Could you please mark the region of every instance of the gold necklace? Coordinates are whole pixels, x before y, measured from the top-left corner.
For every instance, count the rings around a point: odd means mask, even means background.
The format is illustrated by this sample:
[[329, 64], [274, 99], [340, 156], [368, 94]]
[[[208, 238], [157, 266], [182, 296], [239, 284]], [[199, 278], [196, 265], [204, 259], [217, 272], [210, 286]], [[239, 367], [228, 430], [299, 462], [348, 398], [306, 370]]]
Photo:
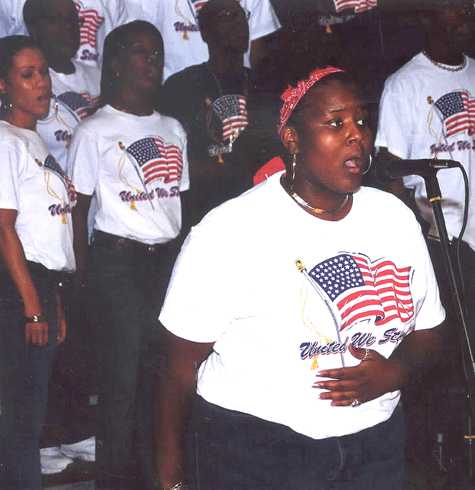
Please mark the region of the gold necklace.
[[425, 57], [433, 64], [438, 67], [446, 71], [453, 72], [457, 72], [462, 70], [466, 67], [467, 63], [467, 57], [464, 53], [463, 56], [463, 62], [458, 66], [453, 67], [453, 68], [444, 64], [438, 62], [432, 59], [424, 49], [422, 52]]
[[316, 208], [307, 203], [305, 200], [294, 191], [291, 191], [287, 189], [282, 175], [281, 180], [281, 184], [292, 199], [305, 209], [313, 213], [318, 214], [328, 214], [335, 213], [339, 211], [344, 208], [347, 203], [349, 199], [349, 194], [345, 194], [345, 197], [342, 202], [335, 207], [331, 209], [327, 210], [319, 208]]
[[346, 194], [344, 200], [338, 205], [332, 209], [326, 210], [319, 208], [315, 208], [308, 204], [304, 199], [300, 197], [297, 193], [293, 192], [290, 195], [296, 202], [304, 208], [316, 214], [328, 214], [335, 213], [341, 210], [347, 203], [349, 198], [349, 194]]

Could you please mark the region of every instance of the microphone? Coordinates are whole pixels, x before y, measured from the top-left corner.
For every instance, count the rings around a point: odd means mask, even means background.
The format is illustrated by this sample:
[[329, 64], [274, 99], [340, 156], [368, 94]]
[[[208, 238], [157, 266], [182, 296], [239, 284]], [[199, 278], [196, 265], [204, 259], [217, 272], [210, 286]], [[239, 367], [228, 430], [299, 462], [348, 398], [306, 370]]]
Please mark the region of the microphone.
[[412, 175], [418, 175], [424, 177], [431, 177], [436, 174], [439, 170], [459, 167], [461, 165], [459, 162], [451, 160], [433, 159], [401, 160], [391, 160], [376, 160], [372, 174], [375, 183], [383, 184], [402, 177]]

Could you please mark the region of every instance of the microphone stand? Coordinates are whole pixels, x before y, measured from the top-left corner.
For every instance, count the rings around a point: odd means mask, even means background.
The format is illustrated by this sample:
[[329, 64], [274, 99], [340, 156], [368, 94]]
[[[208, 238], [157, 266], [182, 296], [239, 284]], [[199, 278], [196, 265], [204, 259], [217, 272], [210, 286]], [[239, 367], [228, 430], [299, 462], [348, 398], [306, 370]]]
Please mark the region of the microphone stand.
[[[441, 193], [438, 181], [436, 176], [436, 172], [432, 171], [423, 176], [425, 182], [428, 198], [432, 205], [443, 253], [444, 260], [454, 303], [459, 327], [462, 331], [462, 350], [466, 350], [471, 368], [470, 372], [463, 368], [467, 389], [467, 397], [470, 409], [469, 422], [469, 432], [471, 432], [471, 421], [475, 412], [474, 385], [475, 387], [475, 363], [470, 336], [466, 323], [465, 316], [450, 256], [449, 247], [449, 240], [444, 218], [441, 205]], [[473, 482], [474, 471], [472, 465], [471, 442], [475, 437], [470, 433], [464, 437], [469, 441], [470, 462], [469, 469], [469, 481]]]

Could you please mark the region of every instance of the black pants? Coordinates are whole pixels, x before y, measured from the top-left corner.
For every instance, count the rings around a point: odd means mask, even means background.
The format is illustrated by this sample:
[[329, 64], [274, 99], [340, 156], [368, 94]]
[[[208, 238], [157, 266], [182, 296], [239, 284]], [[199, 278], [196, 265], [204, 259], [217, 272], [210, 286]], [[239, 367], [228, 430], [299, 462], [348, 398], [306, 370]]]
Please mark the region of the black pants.
[[158, 317], [175, 257], [175, 250], [170, 246], [159, 247], [157, 253], [148, 253], [145, 247], [143, 252], [126, 241], [117, 243], [126, 246], [114, 248], [109, 240], [106, 244], [94, 242], [87, 268], [86, 282], [91, 298], [91, 319], [93, 323], [93, 337], [96, 350], [99, 382], [99, 422], [97, 426], [97, 441], [96, 456], [99, 473], [98, 486], [118, 488], [123, 480], [125, 488], [130, 488], [128, 481], [135, 476], [149, 481], [155, 472], [152, 466], [152, 419], [154, 378], [158, 368]]

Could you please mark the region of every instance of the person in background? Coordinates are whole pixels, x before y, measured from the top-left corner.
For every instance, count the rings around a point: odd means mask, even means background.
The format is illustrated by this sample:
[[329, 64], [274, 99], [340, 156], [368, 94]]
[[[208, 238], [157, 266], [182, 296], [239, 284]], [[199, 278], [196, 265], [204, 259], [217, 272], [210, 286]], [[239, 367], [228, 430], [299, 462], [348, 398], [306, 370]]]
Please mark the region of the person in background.
[[[78, 205], [73, 214], [75, 250], [78, 266], [77, 281], [79, 288], [85, 283], [91, 299], [89, 319], [93, 326], [100, 384], [96, 455], [98, 470], [97, 488], [136, 488], [142, 490], [153, 483], [152, 456], [152, 402], [154, 373], [157, 369], [158, 337], [157, 318], [175, 258], [175, 240], [181, 229], [181, 193], [189, 187], [185, 132], [178, 121], [153, 110], [153, 101], [161, 82], [163, 67], [163, 45], [161, 36], [156, 27], [145, 21], [135, 21], [116, 28], [107, 36], [104, 47], [104, 62], [102, 70], [100, 107], [95, 114], [79, 125], [73, 137], [68, 155], [73, 179], [78, 190]], [[86, 221], [92, 196], [97, 198], [91, 249], [86, 255], [87, 232]]]
[[[467, 324], [472, 331], [475, 318], [475, 304], [471, 299], [475, 294], [475, 223], [474, 202], [475, 180], [473, 176], [475, 157], [473, 138], [475, 123], [472, 116], [472, 108], [475, 95], [475, 60], [465, 54], [474, 41], [475, 14], [473, 2], [465, 0], [433, 0], [429, 9], [420, 13], [421, 28], [425, 30], [425, 48], [386, 80], [381, 100], [376, 144], [381, 159], [416, 159], [439, 158], [460, 161], [468, 173], [470, 197], [467, 228], [461, 242], [457, 241], [462, 227], [464, 205], [464, 182], [462, 174], [458, 169], [440, 170], [437, 175], [442, 195], [441, 205], [450, 239], [454, 269], [457, 270], [455, 256], [458, 246], [463, 279]], [[425, 434], [426, 427], [434, 427], [434, 432], [443, 434], [448, 426], [456, 424], [465, 425], [464, 415], [459, 414], [459, 422], [451, 407], [454, 400], [448, 399], [447, 390], [453, 390], [454, 384], [464, 390], [459, 341], [451, 341], [448, 345], [449, 354], [438, 372], [425, 379], [425, 386], [439, 401], [440, 414], [431, 422], [432, 415], [426, 408], [426, 398], [418, 383], [404, 393], [413, 409], [406, 412], [411, 438], [408, 442], [408, 458], [417, 469], [430, 451], [429, 436]], [[432, 207], [428, 200], [423, 178], [413, 175], [392, 181], [388, 189], [413, 208], [422, 221], [426, 232], [428, 246], [441, 290], [442, 301], [448, 313], [451, 338], [462, 338], [457, 325], [457, 316], [453, 302]], [[424, 412], [429, 415], [421, 419]]]
[[[74, 0], [26, 0], [23, 10], [24, 19], [29, 35], [39, 43], [49, 65], [53, 96], [48, 115], [38, 121], [37, 129], [52, 154], [67, 173], [67, 154], [72, 134], [78, 124], [92, 113], [97, 105], [100, 91], [100, 69], [94, 65], [85, 65], [74, 59], [80, 45], [80, 29], [78, 13]], [[91, 379], [92, 366], [88, 331], [83, 321], [84, 313], [78, 309], [77, 298], [72, 294], [69, 283], [65, 285], [66, 297], [65, 306], [69, 329], [68, 340], [57, 353], [53, 369], [54, 390], [50, 397], [49, 414], [55, 413], [52, 420], [61, 427], [60, 440], [48, 441], [48, 447], [41, 449], [42, 472], [50, 474], [62, 471], [75, 457], [93, 462], [95, 446], [91, 431], [91, 423], [86, 422], [91, 418], [88, 402], [89, 396], [95, 393]]]
[[409, 209], [393, 196], [372, 188], [361, 187], [362, 175], [370, 164], [371, 136], [366, 113], [353, 80], [339, 69], [330, 67], [313, 71], [283, 93], [283, 103], [278, 131], [285, 149], [286, 173], [279, 172], [246, 193], [214, 209], [191, 232], [180, 253], [159, 319], [163, 326], [166, 365], [161, 382], [157, 441], [158, 489], [186, 488], [185, 437], [191, 402], [195, 401], [188, 447], [192, 458], [189, 476], [195, 488], [217, 489], [229, 488], [402, 489], [404, 472], [404, 424], [399, 390], [405, 382], [431, 366], [441, 349], [441, 331], [445, 315], [420, 227]]
[[[206, 43], [201, 37], [198, 19], [199, 12], [207, 0], [183, 0], [156, 2], [151, 2], [147, 0], [129, 0], [129, 12], [131, 16], [146, 19], [153, 23], [160, 31], [164, 39], [165, 53], [164, 81], [171, 75], [184, 69], [189, 66], [201, 63], [208, 59], [208, 49]], [[280, 28], [280, 23], [269, 0], [240, 0], [241, 5], [249, 17], [250, 43], [245, 58], [245, 66], [255, 68], [266, 55], [266, 37]]]
[[[128, 0], [74, 0], [80, 19], [80, 46], [76, 56], [77, 61], [81, 63], [101, 67], [102, 49], [105, 37], [111, 30], [131, 20], [127, 7]], [[8, 35], [13, 34], [26, 34], [27, 30], [23, 18], [23, 7], [26, 0], [7, 0], [0, 5], [0, 14], [4, 14], [0, 17], [0, 34]], [[70, 3], [66, 0], [65, 4]], [[50, 20], [54, 22], [54, 18]]]
[[50, 72], [52, 79], [52, 90], [54, 95], [48, 116], [39, 121], [38, 131], [58, 161], [65, 167], [67, 163], [67, 152], [72, 134], [78, 123], [88, 117], [94, 110], [98, 102], [100, 90], [100, 71], [98, 67], [85, 65], [74, 59], [80, 46], [80, 29], [78, 13], [73, 0], [27, 0], [24, 5], [23, 14], [29, 35], [39, 43], [50, 67]]
[[249, 122], [247, 104], [251, 83], [251, 72], [244, 65], [243, 58], [248, 46], [249, 30], [246, 12], [236, 0], [210, 0], [201, 7], [199, 14], [200, 32], [209, 49], [209, 60], [203, 63], [191, 66], [171, 76], [164, 85], [159, 98], [159, 110], [179, 120], [187, 132], [191, 188], [186, 194], [184, 202], [184, 233], [201, 220], [206, 213], [226, 200], [235, 197], [252, 186], [253, 168], [248, 153], [247, 127]]
[[66, 325], [59, 291], [67, 273], [75, 270], [75, 260], [73, 251], [71, 210], [76, 201], [76, 192], [70, 180], [51, 154], [36, 131], [37, 121], [48, 113], [51, 95], [51, 81], [47, 62], [38, 45], [33, 39], [23, 36], [10, 36], [0, 40], [0, 93], [2, 105], [2, 120], [0, 124], [0, 140], [2, 148], [0, 191], [0, 397], [2, 405], [0, 434], [1, 472], [0, 487], [11, 490], [42, 490], [38, 444], [46, 412], [47, 389], [55, 345], [65, 339]]

